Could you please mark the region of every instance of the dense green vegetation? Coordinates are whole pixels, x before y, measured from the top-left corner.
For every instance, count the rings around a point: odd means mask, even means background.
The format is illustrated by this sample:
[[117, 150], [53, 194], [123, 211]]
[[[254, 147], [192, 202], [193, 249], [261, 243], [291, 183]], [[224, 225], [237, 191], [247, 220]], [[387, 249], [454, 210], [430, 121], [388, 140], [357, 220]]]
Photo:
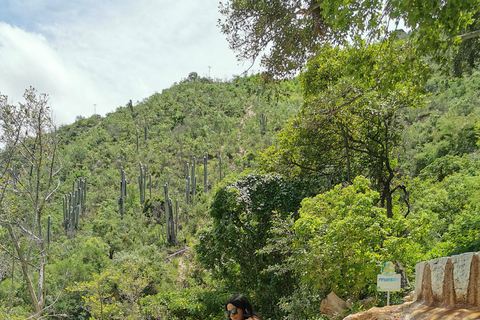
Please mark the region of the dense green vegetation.
[[414, 2], [407, 0], [392, 0], [387, 2], [380, 0], [358, 1], [346, 2], [342, 0], [313, 1], [299, 0], [257, 1], [227, 0], [221, 2], [220, 11], [224, 17], [219, 22], [222, 31], [240, 60], [258, 60], [268, 76], [278, 77], [293, 76], [325, 45], [342, 46], [367, 39], [371, 43], [382, 40], [396, 40], [399, 34], [408, 30], [411, 39], [415, 44], [416, 52], [419, 56], [428, 57], [443, 66], [451, 66], [447, 63], [453, 58], [453, 70], [457, 74], [474, 69], [479, 60], [478, 47], [480, 4], [478, 0], [452, 0], [440, 2], [435, 0], [427, 0], [420, 2]]
[[[476, 43], [456, 51], [444, 45], [456, 43], [459, 31], [475, 26], [477, 12], [471, 0], [456, 8], [421, 7], [402, 13], [403, 1], [388, 9], [391, 19], [403, 15], [407, 22], [419, 26], [407, 40], [380, 36], [383, 25], [375, 13], [382, 1], [342, 11], [344, 16], [334, 8], [340, 2], [316, 3], [301, 13], [305, 34], [299, 36], [297, 27], [282, 29], [276, 35], [286, 42], [279, 42], [266, 64], [272, 74], [283, 75], [303, 66], [298, 78], [267, 83], [261, 75], [238, 77], [231, 81], [217, 81], [192, 73], [172, 87], [136, 103], [129, 102], [103, 117], [94, 115], [57, 128], [52, 125], [46, 97], [31, 88], [25, 92], [25, 104], [11, 105], [6, 96], [0, 96], [0, 319], [46, 318], [99, 319], [217, 319], [222, 316], [223, 302], [233, 293], [242, 293], [249, 297], [265, 319], [326, 319], [318, 311], [320, 301], [331, 291], [354, 302], [351, 312], [366, 307], [359, 301], [373, 296], [375, 305], [385, 305], [384, 297], [375, 291], [375, 275], [384, 261], [398, 261], [413, 281], [415, 263], [423, 260], [480, 249], [480, 177], [478, 132], [480, 128], [480, 76], [474, 54], [467, 63], [457, 63], [462, 54], [472, 50]], [[253, 29], [274, 23], [279, 12], [304, 9], [280, 4], [268, 7], [232, 0], [222, 13], [230, 17], [222, 26], [229, 36], [249, 27], [241, 21], [254, 22]], [[322, 26], [337, 40], [369, 30], [376, 35], [372, 44], [359, 37], [339, 47], [328, 43], [328, 36], [306, 47], [310, 38], [317, 35]], [[261, 50], [265, 34], [260, 32], [243, 43]], [[433, 43], [440, 44], [439, 51], [454, 57], [452, 65], [434, 53], [439, 50], [425, 50]], [[434, 70], [433, 60], [454, 70], [455, 78]], [[244, 21], [245, 15], [255, 17], [266, 10], [274, 15]], [[361, 12], [372, 18], [368, 25], [354, 17]], [[392, 299], [397, 301], [412, 288], [406, 288]], [[431, 24], [430, 11], [438, 15], [437, 24]], [[327, 12], [336, 13], [327, 20], [317, 21]], [[292, 34], [299, 37], [292, 48]], [[445, 33], [431, 32], [440, 26]]]
[[[61, 166], [58, 176], [60, 183], [51, 200], [44, 207], [40, 224], [47, 230], [47, 216], [51, 217], [51, 239], [48, 250], [45, 281], [46, 294], [44, 314], [70, 315], [77, 319], [100, 318], [150, 318], [182, 317], [205, 318], [209, 313], [213, 319], [223, 312], [219, 306], [226, 297], [219, 288], [220, 284], [196, 261], [192, 246], [197, 243], [197, 232], [209, 223], [208, 207], [211, 195], [215, 194], [215, 185], [223, 178], [257, 166], [255, 153], [275, 143], [275, 134], [281, 130], [288, 117], [296, 113], [302, 103], [297, 81], [284, 82], [274, 87], [264, 87], [258, 76], [241, 77], [229, 82], [214, 81], [192, 73], [185, 79], [159, 94], [155, 94], [134, 106], [130, 103], [103, 117], [78, 118], [74, 124], [61, 126], [55, 133], [58, 159]], [[9, 165], [5, 163], [2, 184], [6, 191], [5, 196], [18, 199], [18, 209], [10, 210], [4, 203], [0, 231], [2, 250], [0, 254], [2, 281], [0, 287], [1, 317], [22, 318], [33, 313], [25, 282], [13, 247], [14, 243], [7, 231], [7, 226], [13, 226], [23, 249], [28, 249], [29, 235], [23, 233], [19, 226], [23, 221], [25, 229], [35, 228], [29, 221], [31, 207], [14, 194], [17, 187], [12, 180], [8, 181]], [[77, 187], [72, 183], [86, 177], [87, 183], [85, 210], [79, 214], [78, 228], [66, 229], [63, 214], [63, 197]], [[170, 199], [179, 201], [176, 245], [169, 243], [166, 231], [164, 184], [168, 184]], [[185, 176], [193, 176], [192, 171], [186, 172], [187, 163], [192, 168], [193, 156], [197, 158], [194, 172], [197, 177], [195, 192], [189, 191], [190, 204], [186, 204]], [[139, 163], [146, 164], [151, 183], [147, 178], [146, 199], [142, 205], [137, 178], [140, 174]], [[125, 170], [127, 186], [123, 218], [119, 210], [118, 199], [120, 195], [121, 167]], [[32, 268], [29, 273], [35, 283], [39, 274], [33, 266], [33, 261], [42, 255], [36, 251], [32, 254]], [[204, 155], [207, 161], [207, 191], [204, 185]], [[32, 89], [29, 96], [33, 100], [45, 99]], [[3, 155], [10, 157], [7, 148]], [[22, 218], [16, 214], [25, 211]], [[43, 230], [44, 245], [47, 237]]]

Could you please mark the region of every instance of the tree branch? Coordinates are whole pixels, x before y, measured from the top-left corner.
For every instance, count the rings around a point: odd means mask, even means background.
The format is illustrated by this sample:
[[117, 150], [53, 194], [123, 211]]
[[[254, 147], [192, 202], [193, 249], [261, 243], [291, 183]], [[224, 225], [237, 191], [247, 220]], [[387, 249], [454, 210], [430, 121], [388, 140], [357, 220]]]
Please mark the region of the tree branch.
[[477, 31], [473, 31], [462, 35], [460, 35], [461, 40], [463, 41], [476, 37], [480, 36], [480, 30], [475, 30]]
[[319, 2], [317, 3], [309, 8], [310, 9], [306, 9], [298, 8], [298, 10], [294, 13], [297, 15], [310, 15], [316, 9], [320, 7], [321, 3]]

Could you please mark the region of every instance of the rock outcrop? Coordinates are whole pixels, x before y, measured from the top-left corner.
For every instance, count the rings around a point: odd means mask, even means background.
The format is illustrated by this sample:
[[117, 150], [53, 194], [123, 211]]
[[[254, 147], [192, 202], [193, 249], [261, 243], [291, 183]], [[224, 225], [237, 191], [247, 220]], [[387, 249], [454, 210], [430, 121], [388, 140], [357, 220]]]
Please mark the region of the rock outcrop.
[[474, 252], [449, 257], [444, 257], [418, 263], [415, 269], [415, 289], [413, 301], [402, 305], [379, 308], [373, 308], [367, 311], [346, 317], [345, 320], [407, 320], [440, 319], [444, 320], [463, 319], [480, 319], [480, 252]]
[[479, 285], [480, 263], [479, 253], [464, 253], [464, 254], [436, 259], [429, 261], [419, 263], [416, 265], [415, 286], [415, 294], [414, 301], [418, 301], [427, 306], [432, 306], [450, 308], [469, 308], [480, 307]]
[[321, 301], [320, 310], [322, 313], [327, 315], [330, 317], [335, 317], [339, 315], [343, 315], [345, 310], [347, 310], [350, 306], [347, 304], [348, 303], [339, 297], [333, 292], [329, 293], [326, 298]]

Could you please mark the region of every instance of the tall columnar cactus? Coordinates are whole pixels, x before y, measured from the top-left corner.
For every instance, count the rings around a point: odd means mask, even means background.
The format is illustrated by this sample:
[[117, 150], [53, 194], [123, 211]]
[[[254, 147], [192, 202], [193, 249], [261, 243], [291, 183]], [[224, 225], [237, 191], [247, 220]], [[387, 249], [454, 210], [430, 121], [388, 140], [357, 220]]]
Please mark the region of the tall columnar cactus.
[[84, 214], [85, 214], [86, 210], [86, 206], [87, 188], [87, 179], [86, 177], [82, 179], [82, 178], [79, 179], [81, 194], [81, 203], [80, 201], [81, 209], [81, 213]]
[[67, 232], [67, 212], [68, 200], [66, 199], [66, 195], [64, 195], [63, 199], [62, 197], [63, 205], [63, 220], [65, 232]]
[[75, 230], [78, 230], [79, 217], [80, 211], [80, 206], [79, 204], [80, 200], [79, 193], [79, 189], [75, 190], [75, 194], [73, 204], [73, 210], [75, 211], [74, 218], [74, 224]]
[[176, 245], [177, 240], [178, 220], [178, 199], [176, 200], [175, 209], [173, 208], [172, 201], [169, 195], [168, 183], [164, 183], [165, 205], [165, 214], [166, 230], [167, 240], [170, 245]]
[[63, 200], [63, 217], [65, 233], [67, 234], [69, 229], [70, 213], [69, 195], [64, 195]]
[[222, 158], [223, 157], [219, 156], [219, 178], [220, 180], [219, 181], [223, 180], [222, 179]]
[[169, 215], [169, 223], [167, 233], [169, 245], [176, 245], [177, 239], [177, 225], [178, 213], [175, 213], [176, 218], [174, 218], [174, 211], [171, 198], [168, 199]]
[[124, 170], [122, 166], [121, 169], [121, 177], [118, 201], [119, 209], [120, 215], [121, 213], [121, 218], [123, 219], [125, 212], [125, 203], [127, 195], [127, 184], [126, 175]]
[[144, 119], [145, 120], [144, 127], [144, 138], [146, 144], [147, 142], [147, 135], [148, 131], [147, 122], [147, 116], [145, 116]]
[[177, 242], [178, 226], [178, 218], [179, 206], [178, 199], [176, 199], [175, 204], [175, 243]]
[[[195, 176], [196, 172], [196, 158], [194, 155], [193, 157], [191, 171], [191, 178], [193, 182], [193, 177]], [[194, 187], [195, 187], [192, 183], [192, 193], [193, 195]]]
[[139, 188], [140, 196], [140, 200], [141, 204], [144, 204], [146, 199], [147, 178], [147, 172], [148, 168], [146, 164], [144, 165], [141, 164], [143, 163], [139, 163], [140, 171], [140, 175], [138, 176]]
[[149, 185], [148, 183], [149, 191], [149, 197], [151, 200], [152, 196], [152, 175], [150, 172], [149, 177]]
[[138, 128], [136, 128], [136, 151], [138, 155], [139, 152], [139, 135]]
[[169, 223], [170, 217], [168, 199], [169, 199], [168, 184], [169, 183], [165, 183], [164, 186], [165, 202], [164, 200], [165, 214], [166, 232], [168, 238], [169, 232]]
[[190, 176], [187, 176], [185, 180], [185, 203], [188, 205], [190, 202]]
[[[65, 232], [68, 237], [73, 237], [78, 229], [78, 217], [80, 210], [77, 204], [78, 200], [75, 194], [69, 193], [68, 195], [64, 195], [63, 202], [63, 208], [64, 224]], [[78, 190], [76, 193], [78, 194]]]
[[265, 135], [267, 127], [267, 118], [266, 114], [262, 113], [259, 120], [260, 122], [261, 130], [261, 134], [264, 135]]
[[195, 199], [196, 183], [196, 158], [194, 155], [193, 160], [193, 161], [191, 169], [191, 176], [190, 180], [191, 188], [191, 197], [190, 202], [193, 203]]
[[[78, 180], [73, 182], [74, 189], [72, 193], [76, 195], [75, 196], [76, 201], [75, 205], [79, 206], [80, 211], [78, 212], [83, 215], [85, 213], [86, 209], [86, 205], [87, 185], [87, 178], [79, 178]], [[77, 187], [75, 189], [75, 182]]]
[[197, 176], [196, 174], [193, 178], [192, 176], [192, 189], [191, 202], [193, 203], [195, 199], [196, 193], [196, 186], [197, 180]]
[[169, 197], [167, 202], [168, 208], [169, 222], [167, 226], [167, 235], [168, 243], [172, 245], [174, 245], [173, 240], [174, 240], [172, 234], [173, 236], [174, 224], [173, 214], [172, 201]]
[[63, 200], [63, 217], [65, 232], [67, 236], [74, 236], [78, 230], [79, 225], [79, 221], [80, 215], [85, 213], [86, 209], [87, 183], [87, 179], [80, 178], [77, 180], [72, 182], [72, 192], [67, 195], [64, 195]]
[[[169, 198], [165, 203], [165, 213], [167, 218], [166, 223], [166, 228], [167, 240], [169, 244], [173, 246], [177, 244], [178, 222], [178, 198], [175, 202], [175, 207], [173, 207], [172, 200], [173, 199]], [[168, 194], [168, 189], [165, 193]]]
[[191, 181], [190, 176], [190, 166], [188, 162], [187, 161], [185, 168], [185, 203], [188, 205], [190, 202], [190, 185]]
[[47, 249], [49, 249], [51, 238], [51, 217], [52, 216], [48, 215], [47, 224]]
[[204, 193], [206, 193], [208, 192], [207, 177], [207, 172], [208, 156], [208, 152], [205, 152], [205, 155], [203, 159], [204, 161]]

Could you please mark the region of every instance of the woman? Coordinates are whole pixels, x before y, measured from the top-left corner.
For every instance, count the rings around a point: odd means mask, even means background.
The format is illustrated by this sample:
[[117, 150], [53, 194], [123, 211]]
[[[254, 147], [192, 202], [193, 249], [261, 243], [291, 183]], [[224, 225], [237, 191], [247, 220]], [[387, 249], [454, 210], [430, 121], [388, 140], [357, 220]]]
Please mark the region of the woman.
[[233, 294], [227, 301], [225, 305], [225, 314], [227, 317], [227, 319], [236, 320], [262, 320], [261, 316], [258, 313], [254, 312], [249, 302], [243, 295], [239, 294]]

